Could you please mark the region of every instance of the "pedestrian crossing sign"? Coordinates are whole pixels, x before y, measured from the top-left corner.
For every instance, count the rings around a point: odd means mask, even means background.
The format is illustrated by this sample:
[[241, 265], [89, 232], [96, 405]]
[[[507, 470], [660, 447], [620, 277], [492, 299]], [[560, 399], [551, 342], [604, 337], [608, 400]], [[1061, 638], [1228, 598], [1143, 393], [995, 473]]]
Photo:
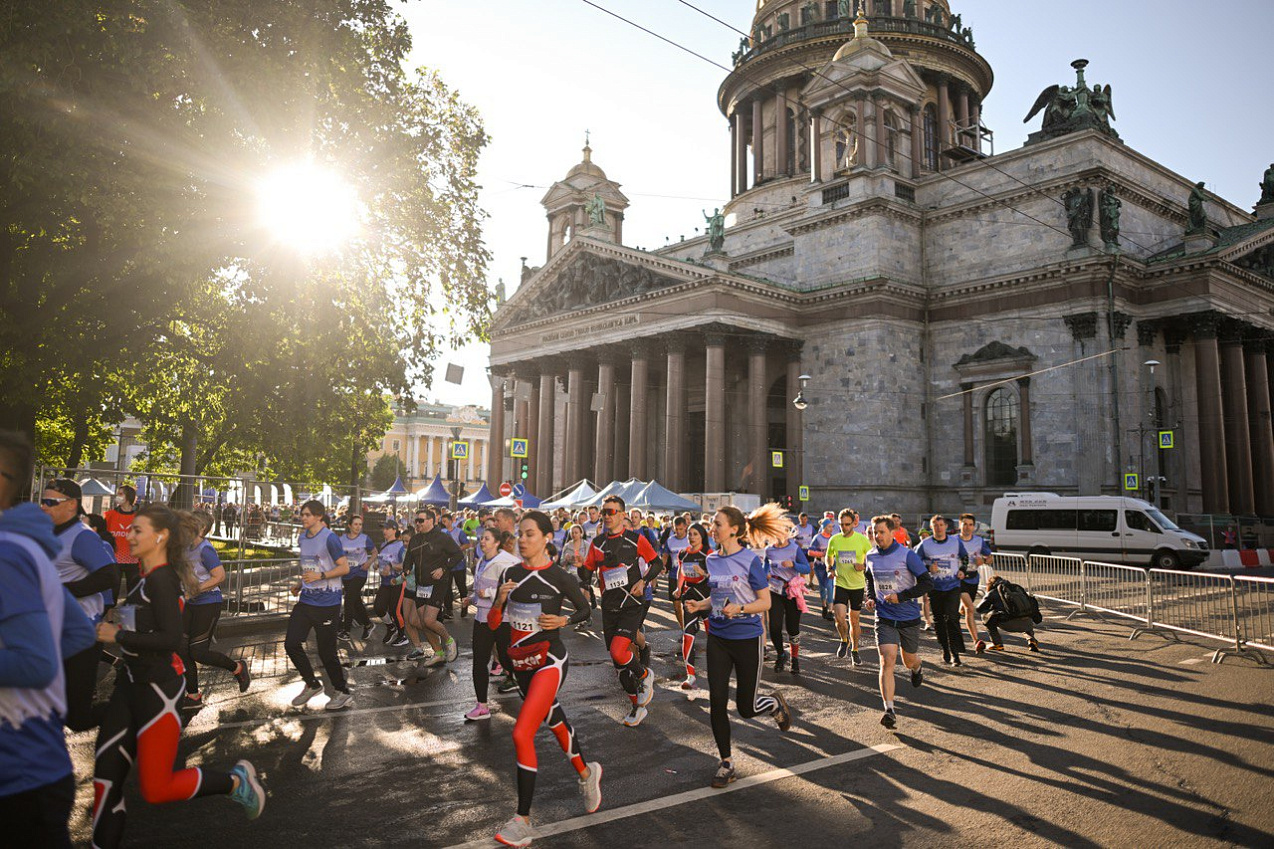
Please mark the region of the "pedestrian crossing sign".
[[771, 457], [772, 467], [777, 468], [784, 468], [784, 461], [783, 452], [779, 451], [771, 451]]
[[1127, 491], [1134, 491], [1139, 489], [1139, 475], [1136, 473], [1124, 473], [1124, 489]]
[[452, 443], [452, 450], [451, 454], [453, 460], [463, 460], [468, 459], [470, 445], [469, 441], [463, 441], [457, 440]]
[[1174, 440], [1174, 432], [1170, 430], [1158, 432], [1159, 444], [1159, 449], [1172, 449], [1175, 447]]
[[524, 438], [514, 438], [510, 440], [510, 456], [514, 458], [528, 458], [529, 454], [529, 440]]
[[809, 495], [809, 487], [805, 485], [801, 485], [798, 490], [799, 500], [803, 502], [807, 502], [810, 500]]

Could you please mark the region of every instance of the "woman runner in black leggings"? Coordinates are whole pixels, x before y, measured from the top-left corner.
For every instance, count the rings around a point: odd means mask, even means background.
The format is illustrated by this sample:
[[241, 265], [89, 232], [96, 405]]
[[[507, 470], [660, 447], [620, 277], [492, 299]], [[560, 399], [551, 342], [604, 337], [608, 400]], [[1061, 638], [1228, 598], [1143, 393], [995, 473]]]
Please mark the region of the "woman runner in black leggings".
[[479, 559], [474, 569], [473, 594], [463, 604], [474, 603], [476, 610], [473, 627], [471, 648], [473, 653], [472, 675], [477, 704], [464, 715], [465, 721], [480, 721], [490, 719], [490, 711], [487, 705], [492, 657], [498, 638], [507, 646], [509, 635], [500, 633], [488, 626], [488, 617], [499, 587], [504, 583], [505, 570], [519, 563], [518, 558], [504, 550], [510, 534], [495, 528], [482, 529], [478, 541]]
[[182, 663], [176, 653], [182, 641], [182, 589], [198, 589], [185, 555], [189, 546], [177, 514], [163, 506], [153, 505], [140, 509], [127, 533], [130, 546], [139, 563], [140, 575], [116, 609], [117, 624], [102, 622], [96, 626], [99, 641], [120, 646], [124, 660], [98, 731], [95, 760], [92, 846], [96, 849], [120, 845], [125, 825], [124, 782], [135, 764], [143, 799], [156, 804], [213, 795], [228, 795], [246, 809], [249, 819], [257, 818], [265, 805], [266, 794], [251, 763], [241, 759], [228, 773], [196, 768], [173, 771], [182, 727], [177, 711], [186, 689]]
[[245, 662], [232, 659], [210, 648], [222, 609], [223, 598], [220, 586], [227, 576], [215, 549], [204, 539], [212, 526], [212, 516], [203, 512], [181, 512], [180, 519], [188, 536], [194, 540], [186, 555], [198, 586], [197, 594], [186, 599], [183, 609], [183, 639], [179, 655], [184, 665], [187, 691], [183, 708], [197, 712], [204, 704], [199, 686], [198, 665], [214, 666], [231, 672], [238, 685], [240, 693], [246, 692], [252, 678]]
[[[677, 585], [674, 591], [674, 598], [681, 601], [701, 601], [709, 598], [709, 584], [707, 580], [706, 559], [708, 555], [708, 534], [703, 525], [694, 522], [687, 531], [688, 547], [677, 553]], [[696, 648], [695, 644], [696, 636], [707, 619], [707, 611], [684, 615], [682, 637], [682, 653], [687, 677], [681, 684], [682, 689], [693, 689], [697, 678], [695, 664]]]
[[[518, 546], [523, 562], [507, 568], [486, 622], [497, 633], [507, 623], [507, 655], [523, 701], [513, 732], [517, 758], [518, 812], [496, 834], [494, 839], [507, 846], [529, 846], [535, 834], [529, 819], [538, 765], [533, 737], [541, 725], [548, 725], [577, 771], [587, 813], [592, 813], [600, 807], [602, 766], [597, 762], [585, 763], [571, 726], [557, 698], [567, 673], [568, 655], [560, 637], [560, 628], [590, 619], [591, 610], [575, 578], [553, 563], [546, 550], [553, 533], [552, 523], [544, 512], [533, 510], [524, 515], [519, 526]], [[561, 614], [563, 598], [569, 600], [575, 611], [571, 618]]]

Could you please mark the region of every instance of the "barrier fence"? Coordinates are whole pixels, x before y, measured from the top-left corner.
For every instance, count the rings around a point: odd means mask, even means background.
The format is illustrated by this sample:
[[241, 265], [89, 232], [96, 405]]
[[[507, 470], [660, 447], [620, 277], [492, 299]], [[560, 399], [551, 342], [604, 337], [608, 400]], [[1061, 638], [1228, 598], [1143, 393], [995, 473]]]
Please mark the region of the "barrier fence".
[[[301, 570], [299, 558], [288, 558], [221, 561], [226, 571], [226, 578], [222, 585], [223, 601], [222, 618], [242, 619], [287, 614], [296, 602], [296, 597], [291, 594], [291, 587], [300, 581]], [[362, 590], [362, 595], [369, 610], [381, 585], [381, 577], [377, 569], [373, 567]]]
[[992, 573], [1023, 586], [1040, 599], [1075, 608], [1067, 618], [1082, 614], [1100, 614], [1128, 619], [1141, 624], [1133, 629], [1130, 640], [1148, 632], [1175, 636], [1180, 633], [1226, 643], [1213, 654], [1214, 664], [1231, 655], [1251, 658], [1262, 664], [1269, 663], [1263, 651], [1274, 651], [1274, 578], [1148, 569], [1065, 557], [998, 553], [993, 558]]

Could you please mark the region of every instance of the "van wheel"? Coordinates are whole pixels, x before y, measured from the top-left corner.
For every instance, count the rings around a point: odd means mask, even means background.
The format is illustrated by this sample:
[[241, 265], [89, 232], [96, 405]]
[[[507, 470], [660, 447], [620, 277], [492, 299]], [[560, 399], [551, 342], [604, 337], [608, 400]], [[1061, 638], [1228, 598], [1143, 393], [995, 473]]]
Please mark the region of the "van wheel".
[[1152, 568], [1164, 570], [1181, 570], [1182, 564], [1180, 557], [1174, 552], [1170, 550], [1159, 550], [1152, 556]]
[[1050, 556], [1050, 551], [1047, 547], [1037, 546], [1028, 550], [1027, 555], [1028, 559], [1033, 556]]

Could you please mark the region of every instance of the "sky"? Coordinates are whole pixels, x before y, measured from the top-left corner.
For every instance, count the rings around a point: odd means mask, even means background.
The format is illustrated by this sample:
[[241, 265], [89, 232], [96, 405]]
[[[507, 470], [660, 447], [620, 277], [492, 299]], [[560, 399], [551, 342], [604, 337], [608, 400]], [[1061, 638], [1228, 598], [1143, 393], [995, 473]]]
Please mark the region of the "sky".
[[[488, 217], [481, 224], [490, 253], [489, 285], [502, 278], [510, 295], [518, 285], [522, 256], [534, 267], [544, 263], [548, 227], [539, 200], [581, 158], [586, 130], [591, 134], [592, 158], [631, 200], [624, 226], [626, 244], [653, 249], [703, 227], [702, 210], [725, 204], [729, 190], [729, 131], [714, 98], [726, 71], [605, 14], [600, 5], [728, 68], [740, 34], [675, 0], [564, 0], [408, 0], [401, 8], [413, 36], [412, 66], [429, 66], [480, 113], [491, 140], [479, 163], [480, 202]], [[1053, 84], [1074, 84], [1073, 59], [1088, 58], [1087, 80], [1113, 86], [1114, 126], [1127, 145], [1247, 210], [1257, 201], [1261, 176], [1274, 158], [1274, 116], [1263, 91], [1274, 24], [1274, 1], [1234, 0], [1221, 4], [1163, 0], [1157, 3], [1092, 0], [955, 0], [952, 8], [972, 30], [978, 51], [994, 68], [995, 83], [984, 104], [983, 120], [994, 132], [997, 153], [1019, 148], [1041, 119], [1021, 121], [1042, 90]], [[444, 383], [441, 368], [433, 386], [419, 388], [420, 399], [488, 407], [487, 345], [475, 344], [445, 353], [438, 361], [466, 367], [462, 385]], [[694, 5], [741, 30], [749, 29], [755, 0], [693, 0]]]

